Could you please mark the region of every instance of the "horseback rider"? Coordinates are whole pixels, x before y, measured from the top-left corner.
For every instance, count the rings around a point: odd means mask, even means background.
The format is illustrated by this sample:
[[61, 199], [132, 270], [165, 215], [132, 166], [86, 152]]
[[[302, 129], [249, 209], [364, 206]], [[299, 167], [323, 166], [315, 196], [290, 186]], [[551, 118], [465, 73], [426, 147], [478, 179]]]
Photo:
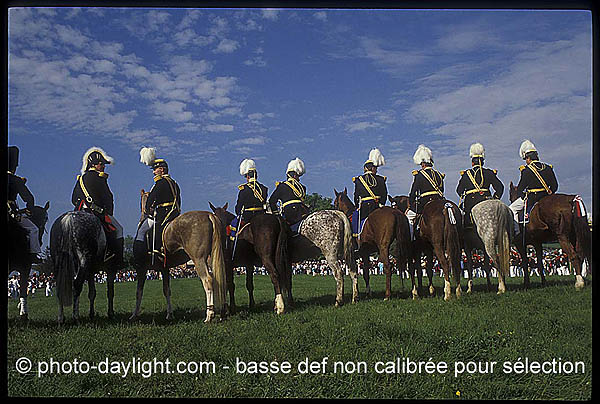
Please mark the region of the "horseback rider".
[[369, 152], [369, 157], [365, 162], [363, 166], [364, 174], [352, 178], [354, 185], [354, 203], [357, 208], [360, 223], [367, 218], [369, 214], [386, 203], [388, 194], [386, 182], [387, 178], [377, 174], [378, 167], [385, 165], [385, 160], [379, 149], [374, 148]]
[[93, 213], [99, 218], [103, 225], [105, 231], [107, 242], [107, 254], [104, 261], [110, 259], [114, 254], [115, 260], [114, 264], [117, 270], [124, 268], [123, 253], [123, 247], [124, 243], [123, 234], [123, 229], [119, 222], [114, 218], [114, 208], [113, 195], [108, 185], [107, 179], [109, 175], [105, 171], [105, 164], [114, 164], [114, 159], [106, 154], [100, 147], [93, 147], [84, 152], [81, 171], [81, 175], [78, 175], [72, 194], [72, 202], [76, 211], [83, 210]]
[[238, 229], [258, 214], [264, 212], [268, 193], [268, 188], [262, 184], [257, 179], [257, 172], [255, 162], [250, 159], [244, 159], [240, 165], [240, 175], [245, 176], [246, 182], [238, 186], [239, 191], [235, 208], [235, 212], [236, 216], [230, 225], [230, 238], [233, 242]]
[[[287, 223], [291, 226], [294, 231], [297, 229], [295, 225], [299, 224], [303, 218], [307, 215], [309, 209], [304, 203], [306, 195], [306, 186], [300, 183], [300, 178], [305, 172], [305, 167], [303, 161], [297, 158], [288, 163], [286, 173], [287, 181], [280, 182], [276, 182], [276, 188], [269, 199], [269, 204], [272, 212], [280, 212]], [[278, 201], [280, 204], [278, 208]]]
[[470, 153], [472, 168], [467, 170], [460, 171], [460, 179], [456, 191], [462, 201], [462, 206], [464, 213], [464, 227], [471, 227], [473, 223], [471, 216], [471, 209], [478, 203], [491, 197], [490, 185], [494, 188], [493, 198], [497, 199], [501, 198], [504, 190], [504, 186], [497, 176], [497, 170], [483, 167], [485, 152], [483, 145], [479, 143], [475, 143], [470, 146]]
[[[15, 175], [18, 164], [19, 154], [19, 148], [11, 145], [8, 149], [8, 191], [7, 195], [8, 213], [16, 220], [17, 224], [26, 231], [29, 243], [29, 251], [32, 262], [38, 263], [41, 261], [38, 255], [41, 251], [39, 236], [39, 229], [28, 217], [29, 210], [35, 206], [35, 198], [26, 185], [26, 178]], [[16, 196], [20, 196], [26, 205], [25, 215], [20, 214]]]
[[[168, 163], [163, 159], [155, 157], [155, 148], [149, 148], [143, 147], [140, 151], [140, 161], [150, 167], [153, 171], [153, 176], [154, 184], [149, 193], [145, 203], [144, 209], [147, 216], [140, 224], [134, 242], [134, 256], [137, 262], [143, 262], [142, 255], [146, 250], [151, 254], [157, 254], [165, 257], [162, 248], [162, 235], [164, 230], [168, 223], [175, 219], [181, 213], [181, 202], [180, 189], [177, 183], [169, 174]], [[152, 229], [152, 238], [148, 241], [152, 244], [146, 248], [145, 244], [146, 234]]]
[[543, 197], [555, 193], [558, 188], [558, 183], [551, 164], [543, 163], [539, 161], [538, 153], [533, 143], [528, 140], [524, 140], [520, 147], [520, 156], [527, 164], [519, 166], [520, 172], [520, 179], [517, 188], [517, 192], [518, 198], [511, 203], [510, 208], [513, 212], [515, 223], [515, 233], [519, 233], [518, 218], [519, 213], [527, 206], [527, 211], [530, 211], [529, 207], [531, 207]]
[[418, 146], [413, 158], [414, 163], [421, 166], [421, 169], [412, 171], [413, 177], [413, 181], [409, 197], [409, 207], [405, 214], [413, 227], [416, 222], [417, 215], [421, 214], [425, 205], [432, 200], [441, 199], [444, 197], [444, 180], [445, 174], [441, 173], [433, 168], [434, 163], [431, 150], [422, 144]]

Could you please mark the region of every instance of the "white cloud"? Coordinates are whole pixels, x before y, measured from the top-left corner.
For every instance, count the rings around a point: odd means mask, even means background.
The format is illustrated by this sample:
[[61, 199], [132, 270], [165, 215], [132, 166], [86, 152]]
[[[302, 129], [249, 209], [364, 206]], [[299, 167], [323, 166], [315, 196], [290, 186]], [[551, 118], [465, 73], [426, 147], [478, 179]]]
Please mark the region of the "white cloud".
[[277, 20], [279, 15], [280, 10], [276, 9], [262, 9], [262, 16], [267, 19], [272, 20]]
[[314, 18], [316, 19], [324, 22], [327, 21], [327, 13], [324, 11], [318, 11], [313, 14]]
[[239, 48], [239, 44], [237, 41], [229, 39], [222, 39], [217, 46], [215, 50], [216, 53], [231, 53], [238, 49]]
[[204, 127], [205, 130], [211, 132], [231, 132], [234, 130], [234, 126], [229, 124], [209, 124]]
[[243, 146], [260, 145], [264, 145], [268, 140], [269, 139], [263, 136], [257, 136], [255, 137], [251, 137], [239, 139], [229, 142], [230, 145], [234, 146], [238, 146], [245, 145]]
[[170, 121], [181, 122], [189, 121], [193, 116], [192, 112], [189, 111], [185, 111], [186, 104], [182, 102], [176, 101], [170, 101], [165, 103], [161, 102], [154, 102], [151, 107], [151, 108], [156, 117]]

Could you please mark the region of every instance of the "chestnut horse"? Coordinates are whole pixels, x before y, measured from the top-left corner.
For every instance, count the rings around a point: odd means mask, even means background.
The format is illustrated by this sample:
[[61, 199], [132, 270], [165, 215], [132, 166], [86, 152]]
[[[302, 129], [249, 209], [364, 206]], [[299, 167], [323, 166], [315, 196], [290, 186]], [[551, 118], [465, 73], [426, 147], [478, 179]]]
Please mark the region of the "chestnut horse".
[[[532, 245], [536, 252], [538, 269], [540, 274], [542, 285], [545, 285], [545, 278], [542, 260], [543, 256], [542, 243], [558, 241], [563, 251], [567, 253], [569, 261], [575, 269], [576, 277], [575, 287], [578, 291], [586, 285], [581, 272], [582, 263], [585, 258], [591, 267], [591, 232], [587, 220], [586, 210], [580, 197], [576, 195], [569, 195], [557, 193], [546, 196], [539, 200], [534, 206], [529, 215], [529, 220], [521, 234], [516, 237], [515, 244], [520, 254], [524, 272], [524, 285], [526, 289], [530, 286], [528, 262], [526, 251], [526, 245]], [[517, 186], [510, 182], [510, 198], [511, 202], [517, 199]]]
[[[206, 295], [207, 305], [205, 322], [211, 321], [217, 311], [223, 319], [226, 314], [226, 283], [225, 262], [222, 247], [222, 225], [217, 216], [210, 212], [204, 211], [189, 211], [175, 218], [164, 228], [162, 236], [164, 249], [166, 253], [164, 263], [159, 259], [155, 259], [152, 266], [149, 254], [146, 255], [146, 262], [138, 264], [136, 270], [137, 279], [136, 306], [129, 320], [137, 318], [140, 312], [143, 291], [147, 270], [152, 269], [161, 271], [163, 280], [163, 291], [167, 304], [167, 319], [172, 319], [172, 313], [169, 269], [187, 262], [192, 259], [197, 273], [202, 282]], [[140, 222], [145, 219], [146, 215], [144, 208], [148, 193], [141, 190], [141, 202], [142, 216]]]
[[[385, 300], [389, 300], [391, 296], [392, 267], [389, 259], [390, 247], [393, 241], [397, 241], [397, 260], [400, 277], [407, 267], [410, 254], [410, 232], [408, 218], [401, 212], [386, 205], [370, 213], [359, 237], [359, 249], [358, 254], [363, 263], [363, 277], [365, 281], [367, 294], [371, 295], [369, 280], [370, 264], [369, 255], [378, 252], [379, 259], [383, 264], [386, 277], [386, 283]], [[348, 196], [346, 187], [341, 193], [334, 189], [335, 196], [334, 207], [344, 213], [348, 218], [357, 209]]]
[[237, 241], [233, 250], [234, 243], [228, 242], [225, 229], [235, 216], [227, 211], [228, 203], [221, 207], [215, 207], [209, 201], [209, 206], [222, 223], [222, 245], [225, 252], [225, 256], [227, 283], [230, 299], [230, 312], [235, 311], [233, 267], [246, 267], [246, 284], [249, 295], [249, 308], [254, 307], [255, 303], [253, 293], [253, 274], [255, 265], [263, 265], [268, 272], [274, 287], [275, 297], [274, 311], [278, 314], [283, 314], [285, 310], [284, 295], [289, 305], [293, 304], [291, 281], [291, 264], [288, 257], [287, 246], [289, 234], [289, 229], [281, 217], [273, 214], [257, 214], [247, 225], [243, 225], [237, 232]]
[[[419, 283], [419, 289], [421, 286], [420, 282], [421, 270], [421, 252], [427, 256], [427, 271], [429, 279], [429, 286], [430, 294], [434, 294], [435, 290], [432, 283], [431, 258], [432, 251], [435, 254], [444, 273], [445, 282], [444, 291], [444, 300], [448, 301], [451, 296], [451, 289], [449, 275], [451, 268], [457, 285], [456, 290], [457, 299], [461, 294], [460, 280], [461, 276], [461, 268], [460, 264], [462, 252], [463, 238], [462, 215], [457, 205], [449, 200], [437, 199], [429, 202], [424, 206], [421, 216], [417, 217], [419, 228], [415, 235], [412, 247], [414, 270], [410, 272], [418, 271]], [[408, 207], [407, 196], [389, 198], [400, 209]], [[418, 295], [413, 280], [413, 298]]]

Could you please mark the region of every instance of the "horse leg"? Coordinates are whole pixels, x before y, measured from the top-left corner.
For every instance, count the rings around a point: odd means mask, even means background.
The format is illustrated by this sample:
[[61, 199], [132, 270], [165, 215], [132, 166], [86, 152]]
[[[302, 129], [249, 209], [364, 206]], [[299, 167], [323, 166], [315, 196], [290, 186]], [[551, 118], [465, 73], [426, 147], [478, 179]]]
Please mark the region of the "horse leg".
[[130, 320], [134, 320], [138, 317], [140, 312], [143, 293], [144, 286], [146, 278], [147, 273], [147, 269], [138, 269], [136, 273], [137, 275], [137, 281], [136, 300], [136, 304], [133, 312], [129, 319]]
[[285, 311], [285, 305], [284, 300], [282, 295], [281, 286], [279, 282], [279, 277], [277, 273], [277, 269], [271, 259], [262, 260], [263, 264], [268, 272], [274, 287], [275, 298], [274, 311], [278, 314], [283, 314]]
[[74, 281], [73, 300], [73, 307], [72, 318], [77, 324], [79, 321], [79, 308], [80, 296], [82, 291], [83, 285], [85, 279], [81, 276], [77, 276]]
[[442, 269], [444, 273], [444, 278], [445, 282], [444, 289], [444, 300], [446, 301], [450, 300], [451, 296], [451, 286], [449, 274], [449, 264], [448, 260], [445, 255], [444, 246], [436, 244], [434, 247], [434, 252]]
[[537, 265], [538, 270], [541, 280], [541, 282], [542, 286], [546, 286], [546, 282], [543, 263], [543, 253], [542, 244], [540, 243], [536, 245], [535, 246]]
[[[408, 264], [409, 268], [409, 272], [411, 280], [412, 288], [411, 295], [412, 293], [412, 299], [414, 300], [418, 299], [419, 295], [419, 293], [420, 285], [419, 285], [419, 289], [417, 289], [417, 285], [415, 283], [415, 274], [417, 270], [417, 266], [415, 264], [416, 259], [409, 259], [409, 263]], [[420, 282], [421, 280], [419, 276], [419, 284]]]
[[384, 267], [384, 271], [386, 278], [386, 287], [384, 300], [386, 301], [391, 298], [391, 288], [392, 272], [389, 259], [389, 252], [387, 247], [382, 247], [379, 255], [379, 259], [383, 262]]
[[207, 264], [206, 260], [201, 258], [194, 261], [196, 271], [203, 285], [205, 291], [206, 297], [206, 317], [204, 321], [206, 323], [210, 322], [215, 316], [214, 300], [213, 283], [213, 276], [209, 273]]
[[344, 272], [337, 259], [337, 254], [335, 253], [328, 252], [325, 257], [329, 266], [332, 270], [334, 277], [336, 281], [336, 296], [335, 307], [341, 307], [344, 303], [343, 296], [344, 298]]
[[107, 315], [109, 319], [114, 318], [114, 284], [116, 273], [115, 271], [108, 271], [107, 274], [107, 292], [108, 310]]
[[[473, 293], [472, 292], [473, 282], [472, 273], [473, 269], [472, 256], [472, 250], [470, 249], [465, 249], [465, 252], [467, 263], [466, 262], [468, 277], [468, 283], [467, 294]], [[489, 290], [489, 285], [488, 287], [488, 292]]]
[[428, 251], [426, 257], [426, 270], [428, 278], [429, 286], [429, 292], [430, 296], [435, 296], [435, 289], [433, 285], [433, 251]]
[[352, 303], [356, 303], [359, 299], [358, 278], [358, 271], [356, 262], [351, 255], [349, 262], [345, 262], [349, 269], [349, 273], [352, 283]]
[[88, 282], [88, 292], [89, 306], [90, 304], [89, 311], [89, 316], [90, 320], [93, 320], [95, 315], [94, 305], [96, 296], [96, 289], [94, 277], [94, 273], [90, 271], [88, 275], [87, 284]]
[[254, 271], [254, 267], [255, 266], [251, 265], [247, 267], [246, 268], [246, 287], [248, 292], [249, 298], [249, 308], [251, 309], [255, 307], [255, 303], [253, 291], [254, 291], [253, 278]]
[[576, 278], [575, 286], [576, 290], [581, 290], [585, 286], [585, 282], [581, 274], [581, 269], [582, 263], [580, 258], [572, 244], [565, 235], [559, 235], [558, 240], [562, 248], [567, 254], [572, 266], [575, 270]]
[[20, 319], [25, 321], [28, 320], [28, 307], [27, 298], [30, 268], [30, 265], [25, 264], [25, 269], [19, 271], [20, 276], [19, 291], [19, 302], [18, 304]]
[[361, 260], [363, 264], [363, 278], [365, 281], [366, 286], [365, 287], [365, 292], [367, 297], [371, 297], [372, 295], [371, 289], [370, 286], [370, 271], [371, 267], [369, 258], [368, 254], [361, 254]]
[[233, 265], [226, 265], [226, 279], [227, 287], [230, 299], [229, 312], [230, 314], [234, 314], [236, 310], [235, 299], [235, 285], [234, 278]]
[[170, 272], [168, 268], [161, 271], [163, 280], [163, 294], [166, 300], [166, 320], [170, 320], [173, 319], [173, 314], [171, 302], [170, 276]]
[[530, 287], [530, 282], [529, 265], [527, 253], [527, 247], [518, 241], [516, 241], [515, 245], [520, 255], [521, 259], [521, 265], [523, 273], [524, 281], [523, 285], [526, 290]]

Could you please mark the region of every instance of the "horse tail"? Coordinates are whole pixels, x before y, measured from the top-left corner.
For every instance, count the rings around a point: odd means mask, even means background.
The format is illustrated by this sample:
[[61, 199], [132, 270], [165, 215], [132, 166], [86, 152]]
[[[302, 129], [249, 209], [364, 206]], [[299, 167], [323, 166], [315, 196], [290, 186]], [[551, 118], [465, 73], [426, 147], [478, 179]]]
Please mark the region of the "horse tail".
[[444, 244], [445, 250], [454, 272], [455, 276], [460, 277], [461, 240], [458, 227], [461, 223], [456, 219], [461, 217], [460, 212], [454, 212], [454, 205], [447, 202], [444, 207]]
[[582, 259], [587, 257], [588, 261], [588, 266], [591, 262], [591, 233], [589, 225], [587, 221], [587, 211], [580, 196], [577, 195], [572, 202], [572, 219], [576, 240], [576, 244], [575, 248], [577, 253]]
[[276, 256], [275, 265], [277, 270], [281, 288], [284, 293], [290, 292], [289, 287], [291, 279], [291, 265], [289, 261], [288, 246], [288, 230], [284, 221], [280, 216], [276, 216], [278, 220], [280, 228], [279, 231], [276, 248]]
[[210, 213], [208, 216], [212, 224], [212, 238], [211, 261], [211, 267], [214, 279], [215, 288], [214, 293], [214, 303], [216, 312], [220, 312], [226, 301], [226, 291], [227, 285], [226, 281], [225, 262], [222, 241], [222, 225], [219, 219], [214, 214]]
[[509, 209], [503, 209], [500, 213], [498, 223], [498, 229], [496, 243], [498, 247], [498, 264], [500, 272], [505, 276], [509, 274], [510, 258], [510, 235], [512, 231], [513, 221], [512, 223], [513, 218]]
[[[409, 225], [408, 220], [404, 214], [400, 212], [396, 214], [396, 236], [397, 256], [397, 260], [398, 264], [399, 264], [405, 261], [408, 262], [410, 254], [411, 245], [411, 241]], [[407, 268], [403, 268], [399, 271], [405, 270]]]
[[72, 305], [73, 299], [73, 282], [76, 264], [76, 259], [73, 253], [72, 236], [72, 220], [67, 216], [62, 216], [57, 220], [51, 236], [51, 255], [56, 279], [57, 297], [61, 305], [68, 307]]

